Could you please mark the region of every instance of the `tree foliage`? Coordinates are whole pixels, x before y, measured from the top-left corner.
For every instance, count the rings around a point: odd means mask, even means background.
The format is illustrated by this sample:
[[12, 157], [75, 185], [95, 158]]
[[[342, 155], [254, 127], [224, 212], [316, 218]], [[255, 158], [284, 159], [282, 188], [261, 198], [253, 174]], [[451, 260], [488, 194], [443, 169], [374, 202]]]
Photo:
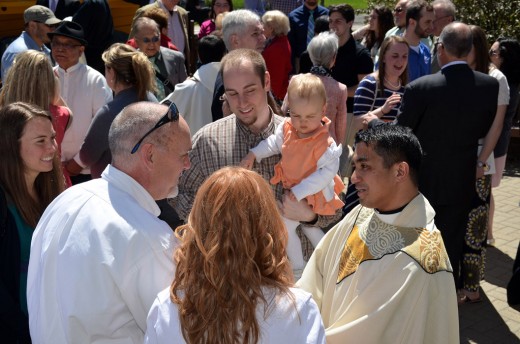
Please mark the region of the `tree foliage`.
[[[452, 0], [457, 9], [457, 20], [469, 24], [480, 26], [487, 34], [491, 42], [501, 36], [513, 37], [520, 40], [520, 5], [518, 0]], [[393, 9], [398, 0], [367, 0], [369, 8], [377, 4], [383, 4]]]

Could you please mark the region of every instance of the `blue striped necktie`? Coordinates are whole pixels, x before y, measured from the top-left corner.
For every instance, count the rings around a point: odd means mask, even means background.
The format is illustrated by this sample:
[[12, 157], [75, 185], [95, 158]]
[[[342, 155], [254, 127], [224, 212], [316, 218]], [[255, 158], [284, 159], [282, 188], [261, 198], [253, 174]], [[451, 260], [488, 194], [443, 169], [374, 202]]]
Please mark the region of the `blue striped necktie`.
[[309, 10], [309, 14], [307, 32], [307, 43], [308, 45], [314, 35], [314, 15], [313, 17], [314, 10]]

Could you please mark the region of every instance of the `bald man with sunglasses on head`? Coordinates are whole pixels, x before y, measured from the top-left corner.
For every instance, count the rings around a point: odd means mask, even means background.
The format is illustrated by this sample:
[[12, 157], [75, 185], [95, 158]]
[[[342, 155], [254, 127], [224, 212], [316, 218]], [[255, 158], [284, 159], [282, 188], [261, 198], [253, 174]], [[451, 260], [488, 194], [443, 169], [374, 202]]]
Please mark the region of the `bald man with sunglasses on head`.
[[169, 107], [151, 102], [140, 102], [127, 106], [113, 121], [109, 133], [109, 144], [113, 159], [100, 178], [67, 189], [47, 208], [34, 232], [29, 265], [27, 291], [31, 338], [36, 343], [143, 343], [147, 314], [158, 292], [168, 286], [174, 273], [173, 253], [177, 243], [171, 228], [159, 218], [160, 210], [155, 201], [174, 196], [177, 191], [177, 183], [182, 172], [190, 167], [188, 152], [192, 149], [189, 128], [173, 103]]

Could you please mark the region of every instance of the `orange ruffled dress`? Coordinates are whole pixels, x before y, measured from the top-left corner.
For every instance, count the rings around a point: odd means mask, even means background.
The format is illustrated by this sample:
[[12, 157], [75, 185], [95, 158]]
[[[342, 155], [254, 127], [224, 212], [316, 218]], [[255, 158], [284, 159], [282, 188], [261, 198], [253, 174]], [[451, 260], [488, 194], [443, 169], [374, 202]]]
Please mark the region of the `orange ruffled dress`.
[[[284, 189], [290, 189], [296, 185], [316, 171], [318, 167], [318, 161], [334, 141], [329, 133], [329, 127], [331, 122], [327, 117], [323, 117], [322, 121], [324, 124], [319, 131], [312, 136], [307, 138], [299, 138], [296, 131], [292, 125], [290, 120], [286, 120], [283, 124], [283, 130], [284, 138], [281, 153], [282, 158], [275, 166], [274, 176], [270, 181], [273, 185], [282, 182]], [[344, 204], [338, 196], [345, 187], [337, 173], [334, 177], [334, 195], [331, 201], [327, 201], [323, 191], [305, 197], [315, 213], [321, 215], [334, 215], [337, 209], [342, 208]]]

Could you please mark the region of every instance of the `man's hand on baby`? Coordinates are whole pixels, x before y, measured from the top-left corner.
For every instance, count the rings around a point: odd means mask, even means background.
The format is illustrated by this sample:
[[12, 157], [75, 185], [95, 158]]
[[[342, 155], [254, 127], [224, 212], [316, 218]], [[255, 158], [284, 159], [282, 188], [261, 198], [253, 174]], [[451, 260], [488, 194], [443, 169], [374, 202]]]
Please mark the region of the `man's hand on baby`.
[[242, 159], [242, 160], [239, 165], [241, 167], [249, 169], [252, 169], [254, 162], [256, 157], [255, 157], [254, 153], [250, 152]]

